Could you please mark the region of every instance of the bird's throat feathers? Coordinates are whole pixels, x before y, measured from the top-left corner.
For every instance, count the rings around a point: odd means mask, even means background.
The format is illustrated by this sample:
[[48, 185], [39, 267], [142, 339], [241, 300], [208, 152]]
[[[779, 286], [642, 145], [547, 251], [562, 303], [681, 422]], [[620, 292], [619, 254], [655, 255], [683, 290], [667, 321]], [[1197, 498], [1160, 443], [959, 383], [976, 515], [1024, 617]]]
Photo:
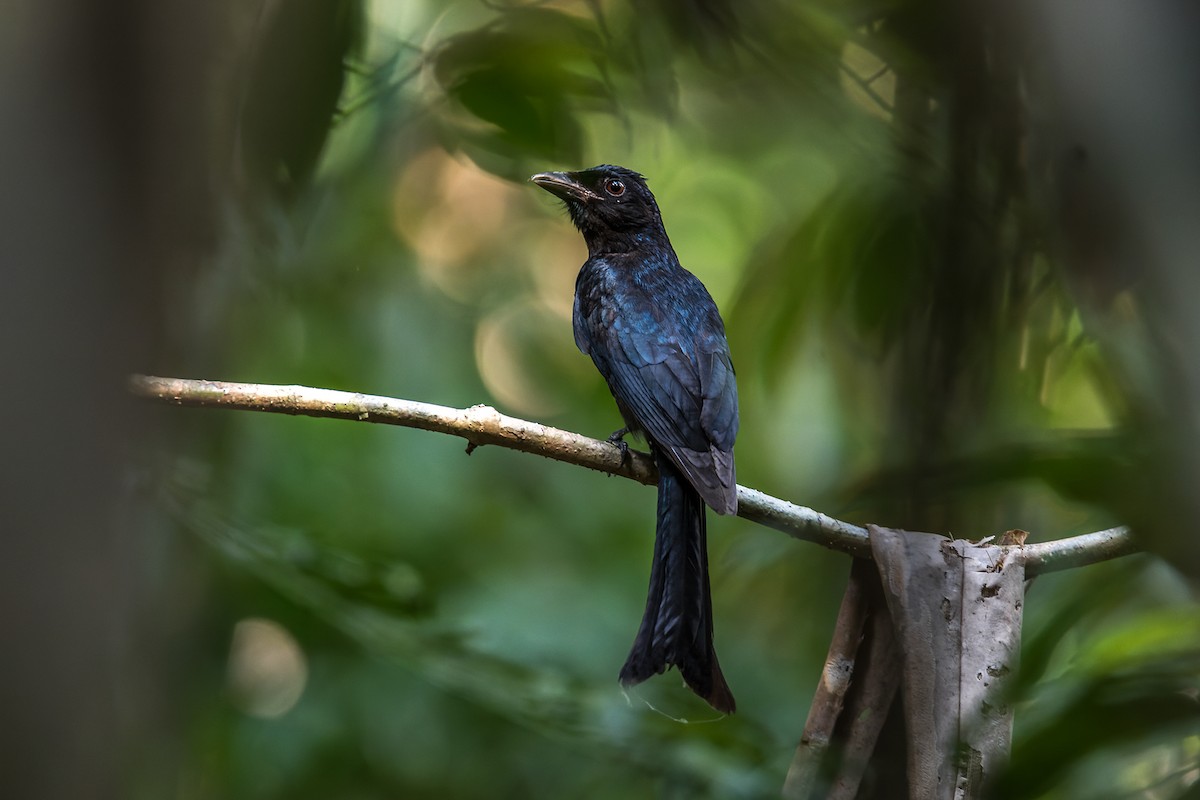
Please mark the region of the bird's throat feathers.
[[589, 252], [589, 257], [659, 250], [671, 260], [677, 262], [673, 247], [660, 221], [656, 225], [634, 226], [619, 228], [599, 223], [585, 211], [578, 213], [572, 207], [573, 203], [567, 203], [572, 220], [583, 236]]

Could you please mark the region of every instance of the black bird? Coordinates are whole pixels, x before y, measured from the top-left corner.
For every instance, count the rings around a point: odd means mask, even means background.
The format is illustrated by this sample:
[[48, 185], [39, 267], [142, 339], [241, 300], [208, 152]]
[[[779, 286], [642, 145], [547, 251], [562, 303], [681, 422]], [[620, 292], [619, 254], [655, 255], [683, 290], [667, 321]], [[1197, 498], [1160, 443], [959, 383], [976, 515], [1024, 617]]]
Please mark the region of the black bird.
[[659, 472], [656, 536], [647, 602], [641, 625], [619, 679], [630, 686], [675, 666], [689, 687], [718, 711], [733, 712], [736, 704], [719, 666], [714, 646], [706, 538], [705, 502], [720, 514], [736, 514], [737, 504], [733, 448], [739, 424], [737, 389], [722, 319], [711, 296], [696, 277], [681, 266], [666, 233], [656, 202], [642, 175], [618, 166], [603, 165], [580, 171], [540, 173], [530, 180], [563, 200], [590, 253], [577, 278], [573, 318], [575, 340], [580, 350], [590, 356], [607, 383], [627, 426], [609, 437], [625, 451], [624, 434], [638, 431], [647, 438]]

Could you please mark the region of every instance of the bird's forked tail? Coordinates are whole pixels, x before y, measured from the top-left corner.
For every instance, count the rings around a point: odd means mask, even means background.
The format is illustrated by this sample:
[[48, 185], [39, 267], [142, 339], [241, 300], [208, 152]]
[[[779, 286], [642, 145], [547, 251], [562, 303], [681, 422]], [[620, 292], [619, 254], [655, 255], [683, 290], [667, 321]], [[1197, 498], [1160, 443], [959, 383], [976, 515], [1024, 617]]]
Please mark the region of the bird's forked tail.
[[625, 685], [637, 684], [673, 665], [678, 669], [688, 687], [718, 711], [731, 714], [735, 709], [735, 701], [720, 668], [714, 647], [706, 536], [706, 511], [704, 501], [665, 455], [656, 453], [659, 474], [657, 524], [652, 567], [644, 616], [631, 651], [620, 673], [620, 682]]

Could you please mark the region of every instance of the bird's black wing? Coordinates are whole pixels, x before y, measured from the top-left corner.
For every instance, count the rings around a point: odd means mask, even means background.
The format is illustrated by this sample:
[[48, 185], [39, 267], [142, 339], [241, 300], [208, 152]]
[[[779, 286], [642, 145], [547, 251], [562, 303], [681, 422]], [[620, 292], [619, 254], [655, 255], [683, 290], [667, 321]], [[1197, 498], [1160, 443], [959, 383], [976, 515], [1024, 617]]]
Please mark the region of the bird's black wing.
[[[733, 368], [723, 333], [707, 325], [702, 331], [676, 331], [649, 307], [640, 314], [602, 321], [600, 327], [588, 331], [586, 346], [620, 404], [656, 445], [664, 449], [707, 503], [719, 513], [736, 512], [736, 486], [732, 449], [738, 426], [737, 392]], [[680, 336], [691, 336], [691, 342], [680, 342]]]

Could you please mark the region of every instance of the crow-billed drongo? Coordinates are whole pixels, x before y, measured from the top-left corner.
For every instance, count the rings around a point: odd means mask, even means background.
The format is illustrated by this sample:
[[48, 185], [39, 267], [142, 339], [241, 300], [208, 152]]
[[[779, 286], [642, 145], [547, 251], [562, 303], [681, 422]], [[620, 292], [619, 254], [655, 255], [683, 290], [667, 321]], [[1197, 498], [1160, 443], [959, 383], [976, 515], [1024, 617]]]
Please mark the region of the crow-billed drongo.
[[717, 710], [731, 713], [736, 705], [715, 656], [707, 555], [705, 503], [721, 514], [736, 514], [737, 504], [733, 449], [739, 423], [737, 390], [722, 318], [704, 285], [680, 264], [665, 231], [656, 202], [642, 175], [621, 167], [604, 165], [576, 172], [540, 173], [530, 180], [563, 200], [572, 220], [582, 233], [590, 253], [577, 278], [573, 318], [575, 341], [582, 352], [590, 356], [607, 382], [627, 427], [611, 438], [623, 447], [622, 434], [631, 431], [645, 435], [659, 470], [656, 536], [648, 596], [642, 623], [619, 678], [624, 685], [636, 684], [675, 665], [688, 686]]

